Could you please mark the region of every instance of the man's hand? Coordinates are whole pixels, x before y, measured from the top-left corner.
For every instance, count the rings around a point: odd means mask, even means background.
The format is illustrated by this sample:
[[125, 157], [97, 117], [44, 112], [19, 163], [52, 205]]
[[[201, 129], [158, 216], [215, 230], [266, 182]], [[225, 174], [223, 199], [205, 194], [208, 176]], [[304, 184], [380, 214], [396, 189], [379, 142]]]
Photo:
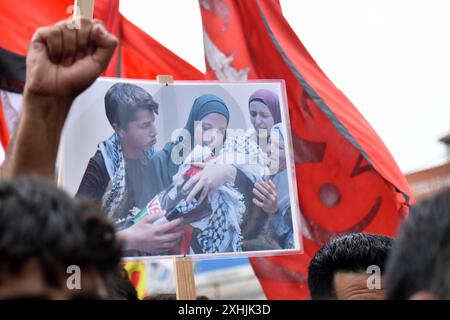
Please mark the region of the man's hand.
[[155, 254], [167, 251], [176, 246], [181, 239], [183, 233], [179, 228], [181, 220], [177, 219], [164, 224], [152, 224], [161, 217], [158, 215], [150, 215], [131, 227], [118, 233], [119, 238], [123, 241], [127, 250], [137, 250], [149, 254]]
[[52, 26], [38, 29], [32, 39], [27, 57], [27, 68], [22, 113], [15, 137], [11, 144], [11, 148], [8, 153], [2, 174], [5, 178], [10, 178], [25, 174], [38, 174], [52, 179], [54, 177], [56, 156], [62, 129], [67, 115], [76, 96], [89, 87], [106, 68], [112, 56], [117, 43], [116, 37], [108, 33], [101, 22], [82, 18], [79, 29], [73, 29], [73, 25], [69, 20], [60, 22]]
[[106, 30], [101, 21], [80, 18], [79, 28], [75, 28], [71, 20], [62, 21], [52, 26], [41, 28], [36, 31], [32, 39], [27, 57], [26, 92], [42, 96], [53, 96], [74, 98], [92, 84], [106, 68], [112, 56], [118, 40]]

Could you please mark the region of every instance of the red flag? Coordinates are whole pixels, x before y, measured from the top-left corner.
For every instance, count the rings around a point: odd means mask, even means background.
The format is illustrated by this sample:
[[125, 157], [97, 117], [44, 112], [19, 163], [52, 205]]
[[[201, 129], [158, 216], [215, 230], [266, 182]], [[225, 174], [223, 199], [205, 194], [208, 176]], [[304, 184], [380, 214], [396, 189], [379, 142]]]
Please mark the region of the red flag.
[[[5, 0], [0, 0], [0, 21], [4, 32], [0, 33], [0, 48], [1, 48], [19, 55], [26, 56], [31, 38], [37, 28], [50, 25], [72, 16], [74, 9], [74, 0], [24, 0], [12, 2]], [[103, 21], [108, 30], [118, 36], [120, 19], [119, 8], [119, 0], [95, 0], [94, 17]], [[108, 68], [104, 75], [115, 76], [116, 71]], [[112, 60], [110, 66], [117, 67], [117, 55]]]
[[235, 1], [231, 0], [200, 0], [204, 31], [205, 54], [208, 78], [225, 80], [242, 79], [285, 79], [287, 88], [289, 110], [291, 121], [300, 207], [302, 213], [304, 254], [249, 259], [268, 299], [300, 299], [309, 297], [307, 285], [307, 267], [316, 250], [324, 243], [341, 234], [360, 231], [394, 235], [403, 215], [411, 194], [408, 184], [388, 150], [373, 129], [352, 104], [330, 81], [309, 54], [284, 18], [278, 1], [266, 0]]
[[4, 152], [6, 152], [7, 146], [9, 142], [10, 137], [5, 119], [3, 112], [3, 108], [1, 98], [0, 101], [0, 141]]

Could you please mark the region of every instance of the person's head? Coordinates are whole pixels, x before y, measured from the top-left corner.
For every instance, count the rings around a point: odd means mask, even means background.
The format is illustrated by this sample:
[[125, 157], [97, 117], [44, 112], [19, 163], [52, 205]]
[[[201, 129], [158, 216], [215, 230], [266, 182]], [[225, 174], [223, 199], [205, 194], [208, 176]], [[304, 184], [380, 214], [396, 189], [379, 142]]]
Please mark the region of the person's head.
[[23, 177], [13, 181], [0, 181], [0, 299], [87, 299], [108, 297], [104, 278], [117, 270], [121, 257], [121, 247], [116, 238], [114, 229], [96, 205], [79, 200], [74, 200], [50, 182], [41, 179]]
[[268, 136], [272, 127], [276, 124], [281, 122], [281, 114], [278, 95], [273, 92], [265, 89], [261, 89], [256, 91], [250, 96], [249, 101], [249, 105], [250, 119], [254, 128], [258, 132], [262, 134], [263, 129]]
[[219, 147], [224, 141], [226, 137], [226, 131], [229, 121], [229, 111], [226, 105], [222, 99], [215, 95], [210, 94], [206, 94], [199, 97], [195, 100], [186, 124], [185, 128], [191, 136], [191, 145], [192, 149], [197, 144], [210, 147], [212, 149]]
[[374, 275], [373, 272], [380, 272], [379, 276], [384, 276], [385, 266], [393, 242], [390, 238], [380, 235], [360, 233], [356, 233], [340, 237], [326, 244], [316, 253], [309, 266], [308, 277], [308, 283], [312, 300], [345, 300], [360, 299], [364, 300], [375, 299], [384, 299], [384, 291], [382, 279], [375, 279], [373, 284], [370, 277]]
[[278, 172], [286, 169], [286, 156], [284, 136], [284, 131], [280, 122], [272, 127], [269, 142], [268, 148], [267, 152], [270, 160], [270, 167], [273, 172]]
[[120, 138], [122, 144], [131, 149], [142, 151], [150, 148], [155, 145], [157, 133], [155, 125], [155, 118], [158, 113], [158, 105], [149, 93], [140, 87], [129, 83], [116, 83], [108, 90], [105, 96], [105, 107], [106, 115], [111, 125]]
[[387, 265], [386, 284], [387, 298], [396, 300], [411, 299], [450, 299], [450, 188], [429, 199], [424, 201], [416, 207], [412, 208], [409, 215], [401, 226], [396, 243], [393, 248]]

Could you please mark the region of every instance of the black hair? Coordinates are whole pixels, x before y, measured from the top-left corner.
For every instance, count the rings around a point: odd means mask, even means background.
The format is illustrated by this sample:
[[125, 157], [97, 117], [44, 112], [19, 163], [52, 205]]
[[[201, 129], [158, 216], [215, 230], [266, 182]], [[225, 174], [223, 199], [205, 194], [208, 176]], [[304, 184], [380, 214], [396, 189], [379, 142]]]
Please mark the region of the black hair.
[[413, 294], [423, 291], [433, 294], [441, 299], [450, 299], [450, 189], [446, 189], [433, 197], [424, 201], [412, 208], [409, 215], [401, 227], [387, 267], [386, 282], [387, 298], [397, 300], [410, 298]]
[[337, 299], [334, 284], [334, 278], [336, 273], [341, 272], [367, 272], [367, 268], [372, 265], [378, 266], [383, 275], [389, 252], [392, 246], [393, 240], [385, 236], [365, 233], [355, 233], [340, 237], [326, 244], [316, 253], [309, 266], [308, 277], [308, 282], [311, 298], [315, 300], [332, 299]]
[[127, 130], [129, 122], [135, 120], [135, 115], [138, 110], [147, 110], [156, 114], [158, 114], [158, 103], [156, 103], [150, 93], [149, 93], [142, 88], [133, 84], [125, 83], [116, 83], [108, 90], [105, 96], [105, 110], [107, 118], [111, 125], [116, 124], [122, 129]]
[[64, 283], [58, 275], [71, 265], [76, 265], [83, 269], [94, 270], [103, 275], [116, 271], [121, 258], [122, 248], [115, 235], [115, 231], [112, 225], [106, 218], [99, 207], [85, 200], [73, 199], [49, 181], [35, 177], [22, 177], [15, 180], [7, 181], [0, 181], [0, 274], [4, 276], [18, 274], [27, 263], [33, 260], [37, 261], [42, 269], [43, 276], [47, 283], [53, 287], [59, 288]]

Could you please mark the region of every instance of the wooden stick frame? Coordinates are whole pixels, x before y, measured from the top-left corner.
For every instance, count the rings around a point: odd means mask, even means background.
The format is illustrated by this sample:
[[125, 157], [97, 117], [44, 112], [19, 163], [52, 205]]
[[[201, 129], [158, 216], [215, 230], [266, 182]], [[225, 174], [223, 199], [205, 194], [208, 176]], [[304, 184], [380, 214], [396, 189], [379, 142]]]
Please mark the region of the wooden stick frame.
[[75, 0], [75, 3], [74, 18], [83, 17], [93, 19], [94, 13], [94, 8], [95, 0]]

